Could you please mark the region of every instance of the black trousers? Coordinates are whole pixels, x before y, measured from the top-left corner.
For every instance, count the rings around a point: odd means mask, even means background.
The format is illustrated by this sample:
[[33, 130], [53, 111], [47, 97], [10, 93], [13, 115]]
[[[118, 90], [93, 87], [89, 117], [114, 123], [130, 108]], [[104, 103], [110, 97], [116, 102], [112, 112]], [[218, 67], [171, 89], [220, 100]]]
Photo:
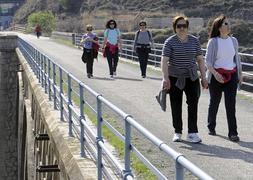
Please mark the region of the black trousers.
[[83, 51], [82, 60], [85, 64], [86, 62], [86, 70], [87, 74], [88, 74], [92, 75], [93, 73], [93, 64], [94, 60], [93, 53], [92, 49], [87, 49], [83, 48]]
[[142, 76], [146, 76], [147, 63], [148, 61], [149, 53], [150, 49], [148, 48], [137, 48], [136, 50], [138, 57], [140, 65], [141, 73]]
[[227, 118], [228, 128], [228, 136], [234, 135], [238, 135], [237, 128], [236, 116], [235, 115], [236, 111], [235, 106], [236, 106], [236, 102], [237, 86], [238, 78], [237, 73], [233, 73], [233, 74], [230, 81], [224, 84], [220, 83], [216, 80], [214, 76], [212, 76], [210, 84], [209, 83], [210, 101], [208, 113], [208, 127], [211, 131], [215, 130], [216, 124], [216, 118], [220, 102], [222, 96], [222, 92], [224, 92], [225, 106]]
[[113, 75], [113, 72], [116, 72], [119, 58], [118, 50], [116, 50], [116, 51], [113, 55], [112, 53], [109, 49], [109, 47], [106, 47], [105, 49], [108, 63], [109, 67], [110, 76], [111, 75]]
[[175, 127], [175, 133], [182, 133], [182, 106], [183, 92], [185, 93], [186, 97], [186, 102], [188, 106], [188, 133], [197, 133], [198, 131], [197, 125], [197, 121], [198, 103], [200, 95], [200, 86], [199, 79], [192, 81], [190, 78], [186, 78], [186, 82], [185, 87], [183, 90], [180, 89], [175, 86], [177, 79], [176, 77], [171, 77], [170, 75], [171, 89], [169, 90], [171, 109], [172, 113], [173, 125], [174, 129]]

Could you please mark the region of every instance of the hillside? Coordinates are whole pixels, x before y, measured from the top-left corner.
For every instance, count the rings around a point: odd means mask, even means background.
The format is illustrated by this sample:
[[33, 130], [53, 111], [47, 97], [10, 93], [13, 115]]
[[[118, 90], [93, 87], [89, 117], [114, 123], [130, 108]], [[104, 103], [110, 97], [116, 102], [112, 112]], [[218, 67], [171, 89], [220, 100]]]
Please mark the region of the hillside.
[[[52, 11], [57, 18], [56, 30], [72, 32], [83, 32], [83, 24], [87, 24], [87, 18], [91, 23], [93, 18], [105, 18], [107, 19], [113, 17], [120, 20], [125, 16], [129, 18], [132, 18], [140, 12], [146, 17], [171, 17], [178, 13], [182, 13], [189, 17], [200, 17], [204, 19], [204, 25], [206, 26], [211, 18], [223, 13], [229, 17], [233, 22], [232, 30], [243, 46], [248, 47], [253, 47], [253, 15], [252, 11], [253, 7], [253, 1], [245, 0], [186, 0], [111, 0], [27, 0], [25, 4], [19, 9], [15, 15], [14, 20], [17, 23], [26, 23], [28, 17], [31, 13], [45, 10]], [[166, 37], [173, 31], [158, 31], [155, 35], [155, 40], [158, 42], [163, 42], [165, 37]], [[200, 36], [202, 43], [205, 43], [207, 39], [207, 28], [204, 27], [199, 29], [197, 36]], [[104, 22], [102, 26], [104, 29]]]

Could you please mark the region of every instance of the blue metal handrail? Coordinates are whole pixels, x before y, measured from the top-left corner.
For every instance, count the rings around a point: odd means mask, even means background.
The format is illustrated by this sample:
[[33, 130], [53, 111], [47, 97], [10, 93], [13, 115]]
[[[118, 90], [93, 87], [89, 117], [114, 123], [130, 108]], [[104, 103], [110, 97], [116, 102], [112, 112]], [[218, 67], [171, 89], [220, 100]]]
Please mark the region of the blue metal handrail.
[[[45, 91], [48, 95], [50, 100], [54, 100], [54, 108], [60, 110], [60, 116], [62, 121], [67, 121], [69, 125], [69, 135], [78, 137], [80, 141], [80, 154], [83, 158], [85, 155], [85, 148], [92, 152], [94, 158], [96, 158], [97, 163], [98, 179], [100, 180], [104, 177], [111, 177], [104, 165], [105, 156], [110, 163], [120, 172], [120, 178], [127, 179], [133, 179], [133, 175], [130, 162], [131, 151], [156, 175], [158, 179], [167, 179], [145, 156], [140, 153], [136, 147], [131, 144], [131, 133], [133, 128], [142, 134], [169, 157], [172, 157], [175, 161], [176, 171], [175, 175], [177, 179], [184, 179], [184, 169], [188, 170], [199, 179], [211, 180], [212, 178], [195, 165], [188, 160], [181, 154], [171, 148], [134, 120], [132, 116], [126, 113], [106, 99], [100, 94], [96, 92], [75, 77], [58, 64], [25, 41], [19, 37], [18, 42], [18, 47], [30, 65], [32, 69]], [[102, 134], [102, 125], [104, 124], [118, 137], [125, 143], [124, 164], [121, 164], [105, 145]], [[125, 131], [123, 135], [115, 129], [112, 126], [105, 118], [102, 113], [102, 107], [107, 107], [119, 115], [120, 115], [125, 124]], [[97, 114], [97, 132], [95, 133], [86, 121], [86, 116], [84, 110], [84, 106], [91, 107], [93, 106], [83, 96], [88, 93], [96, 99], [96, 108], [92, 109]], [[75, 105], [73, 98], [74, 92], [78, 95], [79, 104]], [[96, 145], [97, 149], [95, 152], [88, 141], [89, 140]], [[74, 82], [77, 86], [79, 92], [75, 92], [74, 87]]]

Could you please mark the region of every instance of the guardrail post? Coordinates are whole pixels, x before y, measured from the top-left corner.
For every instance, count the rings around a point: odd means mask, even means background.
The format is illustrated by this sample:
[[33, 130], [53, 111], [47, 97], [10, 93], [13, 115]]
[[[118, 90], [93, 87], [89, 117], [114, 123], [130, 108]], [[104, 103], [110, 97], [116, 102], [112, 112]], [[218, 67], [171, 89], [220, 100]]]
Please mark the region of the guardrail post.
[[38, 53], [38, 65], [39, 71], [38, 75], [39, 83], [41, 83], [41, 57], [39, 51]]
[[75, 45], [76, 45], [76, 38], [75, 33], [72, 33], [72, 44]]
[[125, 158], [124, 156], [125, 164], [125, 168], [123, 174], [123, 178], [125, 179], [128, 175], [132, 175], [131, 168], [131, 159], [130, 161], [131, 155], [131, 125], [128, 123], [127, 118], [131, 116], [129, 115], [127, 115], [124, 120], [125, 120]]
[[39, 72], [40, 74], [39, 67], [39, 53], [36, 49], [35, 53], [36, 51], [35, 63], [36, 61], [36, 76], [39, 81]]
[[51, 65], [49, 57], [48, 60], [48, 92], [49, 100], [51, 101], [52, 100], [51, 97], [51, 86], [50, 79], [51, 69]]
[[41, 84], [43, 88], [44, 86], [44, 63], [43, 60], [44, 62], [43, 56], [44, 55], [40, 54], [41, 62]]
[[63, 100], [62, 96], [64, 95], [63, 92], [63, 79], [62, 74], [62, 70], [59, 66], [60, 78], [60, 117], [61, 121], [65, 120], [63, 118]]
[[183, 180], [184, 178], [184, 169], [182, 165], [176, 161], [175, 164], [176, 162], [176, 180]]
[[81, 128], [80, 133], [80, 139], [81, 145], [80, 149], [81, 151], [80, 153], [81, 157], [85, 157], [84, 144], [85, 146], [84, 142], [85, 144], [84, 130], [84, 126], [82, 122], [82, 120], [85, 120], [84, 111], [84, 95], [83, 88], [82, 84], [79, 84], [80, 96], [80, 130]]
[[54, 109], [57, 109], [56, 102], [56, 87], [55, 89], [56, 83], [56, 70], [55, 66], [56, 66], [54, 62], [53, 65], [53, 95], [54, 105]]
[[72, 119], [72, 110], [70, 106], [72, 105], [72, 100], [71, 95], [72, 97], [71, 93], [72, 95], [71, 78], [69, 74], [68, 75], [68, 107], [69, 119], [68, 117], [69, 121], [69, 136], [73, 136], [72, 125], [73, 124]]
[[101, 147], [100, 147], [98, 142], [101, 141], [103, 141], [102, 134], [102, 104], [99, 98], [102, 95], [98, 95], [97, 98], [97, 154], [98, 152], [97, 156], [97, 160], [98, 174], [98, 180], [102, 180], [102, 171], [103, 167], [102, 158], [102, 151]]
[[46, 57], [44, 54], [43, 57], [44, 61], [43, 59], [44, 65], [44, 88], [46, 94], [47, 92], [47, 80], [46, 76], [47, 70], [47, 64]]

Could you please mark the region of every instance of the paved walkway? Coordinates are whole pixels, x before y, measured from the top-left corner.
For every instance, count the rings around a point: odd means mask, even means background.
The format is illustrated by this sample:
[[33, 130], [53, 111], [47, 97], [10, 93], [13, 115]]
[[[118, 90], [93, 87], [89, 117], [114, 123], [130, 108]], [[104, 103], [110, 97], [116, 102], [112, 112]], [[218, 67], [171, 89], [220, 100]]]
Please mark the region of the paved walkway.
[[[133, 115], [136, 120], [145, 127], [175, 150], [185, 155], [191, 161], [210, 175], [216, 179], [230, 180], [243, 179], [253, 179], [253, 101], [250, 93], [247, 97], [242, 91], [237, 99], [237, 110], [238, 130], [241, 141], [237, 143], [232, 142], [227, 139], [227, 127], [225, 110], [223, 100], [220, 106], [217, 121], [217, 136], [208, 136], [206, 126], [209, 97], [207, 90], [202, 90], [199, 106], [199, 116], [198, 120], [199, 128], [199, 133], [203, 141], [201, 144], [191, 144], [186, 142], [176, 143], [172, 143], [173, 130], [169, 104], [167, 112], [162, 112], [154, 97], [159, 90], [161, 79], [161, 72], [148, 69], [146, 80], [141, 78], [139, 67], [130, 63], [123, 63], [121, 60], [118, 66], [117, 78], [113, 80], [109, 80], [108, 66], [106, 60], [101, 57], [94, 64], [94, 78], [88, 79], [85, 72], [85, 67], [80, 58], [83, 51], [60, 44], [59, 44], [47, 38], [36, 39], [33, 35], [22, 35], [23, 38], [30, 42], [36, 47], [60, 64], [67, 70], [72, 73], [77, 77], [96, 91], [102, 94], [113, 103], [118, 106], [126, 112]], [[164, 167], [169, 177], [173, 177], [173, 167], [167, 168], [169, 166], [174, 166], [171, 161], [163, 158], [163, 155], [157, 155], [155, 158], [160, 167]], [[187, 132], [187, 121], [186, 106], [184, 106], [183, 111], [184, 126], [183, 137], [185, 140]], [[150, 155], [154, 152], [152, 146], [148, 146]], [[187, 179], [193, 179], [192, 176], [187, 176]]]

